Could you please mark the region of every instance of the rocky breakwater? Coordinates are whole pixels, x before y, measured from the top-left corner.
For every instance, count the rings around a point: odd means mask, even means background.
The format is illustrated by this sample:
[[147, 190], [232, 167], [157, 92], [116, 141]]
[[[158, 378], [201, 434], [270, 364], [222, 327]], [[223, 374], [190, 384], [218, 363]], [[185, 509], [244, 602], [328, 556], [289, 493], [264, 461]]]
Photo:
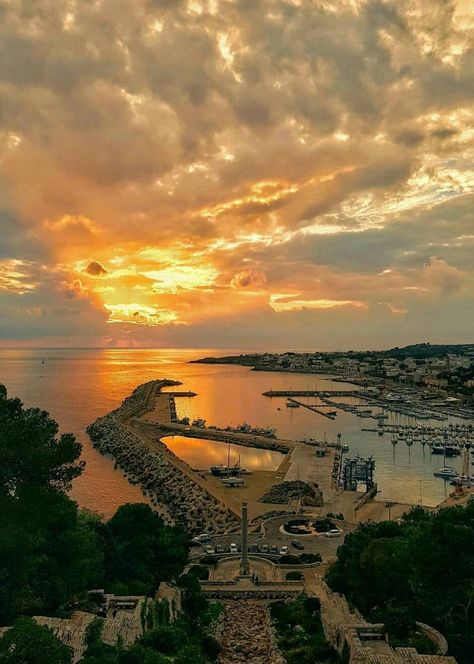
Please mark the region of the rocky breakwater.
[[119, 408], [93, 422], [86, 430], [94, 445], [102, 454], [112, 457], [131, 483], [140, 485], [144, 493], [159, 510], [167, 523], [180, 523], [190, 532], [210, 531], [214, 533], [223, 533], [238, 522], [236, 516], [223, 504], [192, 479], [192, 472], [186, 473], [179, 467], [178, 460], [168, 448], [158, 440], [151, 443], [137, 434], [125, 424], [128, 419], [153, 409], [152, 396], [164, 386], [178, 384], [172, 381], [153, 381], [138, 387], [122, 404]]
[[218, 661], [221, 664], [284, 664], [285, 660], [282, 656], [276, 644], [276, 637], [270, 616], [267, 602], [256, 600], [246, 601], [223, 601], [224, 613], [215, 635], [222, 648]]

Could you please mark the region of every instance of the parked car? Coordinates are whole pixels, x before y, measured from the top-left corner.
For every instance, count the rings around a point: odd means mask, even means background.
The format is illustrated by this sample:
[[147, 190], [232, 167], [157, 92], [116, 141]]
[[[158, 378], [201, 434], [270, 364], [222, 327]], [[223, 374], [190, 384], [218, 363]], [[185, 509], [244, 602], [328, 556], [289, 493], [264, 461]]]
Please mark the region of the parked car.
[[210, 535], [206, 533], [202, 533], [192, 538], [192, 541], [196, 543], [201, 543], [210, 541]]
[[288, 546], [286, 545], [284, 545], [280, 547], [279, 554], [282, 556], [288, 555]]
[[237, 554], [238, 552], [238, 548], [236, 544], [237, 543], [231, 543], [229, 549], [231, 554]]
[[205, 545], [204, 547], [204, 551], [206, 554], [207, 555], [213, 555], [215, 554], [215, 550], [213, 546], [209, 545]]
[[272, 545], [271, 547], [270, 545], [270, 553], [273, 554], [278, 554], [278, 547], [276, 545]]
[[269, 545], [267, 544], [261, 544], [260, 549], [261, 553], [268, 553], [269, 551]]
[[291, 540], [291, 545], [297, 549], [302, 550], [305, 548], [303, 543], [298, 540]]
[[341, 535], [341, 531], [339, 529], [335, 528], [329, 530], [325, 533], [326, 537], [330, 538], [334, 537], [338, 537]]
[[216, 547], [216, 553], [221, 554], [225, 552], [224, 547], [220, 544], [219, 543]]
[[250, 551], [253, 553], [257, 553], [259, 549], [258, 548], [258, 544], [256, 543], [252, 543], [250, 547]]

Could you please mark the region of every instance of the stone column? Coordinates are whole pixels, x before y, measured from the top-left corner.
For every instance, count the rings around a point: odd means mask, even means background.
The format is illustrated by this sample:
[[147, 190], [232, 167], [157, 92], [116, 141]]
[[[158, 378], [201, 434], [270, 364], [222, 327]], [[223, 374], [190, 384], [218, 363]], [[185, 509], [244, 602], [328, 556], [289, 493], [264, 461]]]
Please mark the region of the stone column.
[[250, 569], [248, 555], [248, 511], [247, 502], [242, 502], [241, 509], [241, 549], [240, 572], [242, 576], [250, 574]]

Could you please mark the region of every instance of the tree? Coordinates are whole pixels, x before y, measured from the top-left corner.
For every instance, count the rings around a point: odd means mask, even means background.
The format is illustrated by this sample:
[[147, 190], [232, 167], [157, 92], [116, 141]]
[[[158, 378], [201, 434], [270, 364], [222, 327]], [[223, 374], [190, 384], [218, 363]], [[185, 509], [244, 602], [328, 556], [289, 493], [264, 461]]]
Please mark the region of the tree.
[[414, 620], [430, 624], [439, 629], [447, 637], [450, 647], [459, 660], [467, 662], [474, 646], [474, 613], [471, 609], [474, 603], [474, 503], [463, 507], [458, 506], [431, 513], [417, 507], [403, 518], [400, 525], [390, 522], [360, 525], [355, 532], [348, 535], [343, 545], [338, 549], [336, 562], [328, 572], [327, 579], [332, 589], [341, 592], [369, 618], [384, 622], [391, 635], [400, 640], [404, 635], [406, 639], [413, 638]]
[[180, 573], [187, 561], [189, 548], [189, 538], [181, 528], [165, 526], [161, 518], [146, 504], [127, 504], [120, 507], [108, 523], [105, 535], [107, 539], [106, 556], [106, 578], [116, 589], [136, 594], [150, 594], [155, 591], [160, 581], [170, 580]]
[[0, 385], [0, 624], [8, 624], [21, 614], [31, 614], [55, 610], [96, 580], [102, 567], [101, 554], [94, 524], [79, 513], [77, 506], [64, 492], [70, 485], [70, 481], [82, 471], [82, 465], [78, 460], [81, 448], [72, 435], [57, 436], [58, 426], [43, 410], [24, 409], [19, 399], [8, 399], [5, 388]]
[[32, 619], [24, 618], [18, 620], [12, 628], [0, 640], [0, 664], [44, 664], [48, 661], [52, 664], [71, 664], [73, 652], [71, 648], [60, 642], [49, 628], [37, 625]]
[[79, 461], [81, 446], [70, 433], [58, 436], [58, 425], [46, 412], [39, 409], [24, 409], [20, 399], [8, 399], [6, 388], [0, 384], [0, 497], [21, 497], [23, 490], [31, 491], [31, 487], [48, 487], [61, 491], [68, 490], [73, 479], [81, 474], [84, 464]]

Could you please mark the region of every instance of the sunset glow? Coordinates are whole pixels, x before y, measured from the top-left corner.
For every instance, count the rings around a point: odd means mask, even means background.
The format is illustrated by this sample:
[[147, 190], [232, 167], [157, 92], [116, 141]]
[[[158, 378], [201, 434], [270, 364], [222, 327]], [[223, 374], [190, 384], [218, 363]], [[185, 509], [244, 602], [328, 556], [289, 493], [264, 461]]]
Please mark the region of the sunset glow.
[[169, 2], [87, 3], [71, 0], [38, 0], [30, 12], [21, 0], [11, 0], [2, 8], [0, 75], [0, 345], [160, 346], [283, 347], [366, 347], [415, 342], [421, 339], [469, 341], [473, 322], [474, 177], [473, 80], [474, 2], [358, 1]]

